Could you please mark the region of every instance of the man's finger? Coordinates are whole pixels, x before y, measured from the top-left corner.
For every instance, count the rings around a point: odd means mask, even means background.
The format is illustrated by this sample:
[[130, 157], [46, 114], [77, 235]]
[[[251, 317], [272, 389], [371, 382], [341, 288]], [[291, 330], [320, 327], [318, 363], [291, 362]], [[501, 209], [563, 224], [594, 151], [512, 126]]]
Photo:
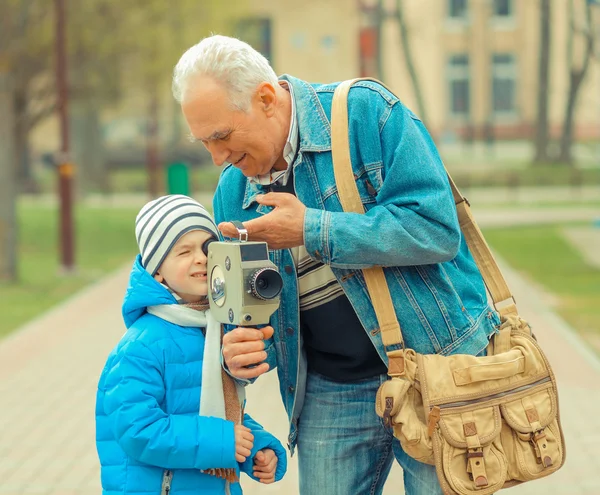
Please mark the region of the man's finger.
[[274, 330], [272, 326], [267, 326], [260, 329], [263, 335], [263, 339], [266, 340], [270, 339], [273, 335], [274, 334]]
[[226, 360], [229, 360], [239, 355], [253, 353], [257, 352], [264, 351], [265, 347], [265, 340], [258, 340], [256, 341], [249, 341], [234, 343], [223, 343], [223, 354]]
[[[268, 227], [264, 224], [270, 220], [265, 221], [266, 214], [265, 216], [247, 221], [242, 223], [248, 234], [248, 240], [253, 241], [262, 241], [261, 233]], [[223, 222], [218, 225], [218, 228], [224, 236], [235, 239], [239, 238], [239, 232], [231, 222]]]
[[[226, 364], [230, 367], [236, 367], [247, 366], [251, 364], [255, 364], [260, 363], [266, 360], [267, 356], [264, 350], [264, 345], [263, 341], [258, 341], [254, 342], [249, 342], [234, 344], [228, 344], [223, 346], [223, 356]], [[251, 354], [254, 355], [250, 358], [246, 358], [244, 357]], [[242, 357], [243, 363], [238, 359]]]
[[231, 375], [239, 379], [249, 379], [256, 378], [261, 375], [269, 371], [269, 366], [267, 363], [263, 363], [253, 368], [238, 368], [233, 370], [231, 369], [229, 370]]
[[264, 334], [261, 330], [249, 327], [238, 327], [225, 334], [223, 338], [223, 342], [228, 344], [263, 340], [264, 338]]
[[289, 193], [275, 192], [270, 192], [263, 195], [257, 195], [256, 198], [257, 202], [263, 205], [276, 207], [281, 206], [287, 202], [290, 198], [295, 198], [295, 196]]
[[242, 354], [235, 356], [230, 359], [226, 359], [226, 363], [230, 370], [235, 370], [249, 366], [254, 365], [261, 363], [267, 359], [267, 353], [263, 351], [251, 353]]

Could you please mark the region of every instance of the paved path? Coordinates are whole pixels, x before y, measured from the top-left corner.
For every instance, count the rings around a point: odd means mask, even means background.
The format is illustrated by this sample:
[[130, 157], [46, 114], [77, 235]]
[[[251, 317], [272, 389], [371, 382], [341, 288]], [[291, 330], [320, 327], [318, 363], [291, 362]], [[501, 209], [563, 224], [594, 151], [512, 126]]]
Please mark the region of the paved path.
[[[120, 318], [119, 310], [129, 270], [125, 268], [92, 286], [0, 342], [0, 495], [92, 495], [100, 493], [98, 469], [94, 440], [94, 404], [97, 379], [107, 354], [124, 330]], [[512, 271], [505, 270], [523, 316], [527, 316], [554, 366], [559, 381], [562, 417], [569, 452], [566, 467], [550, 478], [511, 489], [509, 493], [517, 495], [538, 494], [581, 494], [600, 495], [600, 413], [600, 362], [564, 322], [546, 308], [543, 297]], [[281, 438], [286, 436], [286, 421], [277, 391], [274, 374], [268, 374], [249, 389], [249, 409], [253, 416]], [[295, 458], [290, 461], [290, 471], [284, 482], [264, 487], [246, 480], [245, 494], [278, 493], [292, 495], [297, 493], [297, 475]], [[384, 495], [400, 494], [401, 471], [395, 466]]]

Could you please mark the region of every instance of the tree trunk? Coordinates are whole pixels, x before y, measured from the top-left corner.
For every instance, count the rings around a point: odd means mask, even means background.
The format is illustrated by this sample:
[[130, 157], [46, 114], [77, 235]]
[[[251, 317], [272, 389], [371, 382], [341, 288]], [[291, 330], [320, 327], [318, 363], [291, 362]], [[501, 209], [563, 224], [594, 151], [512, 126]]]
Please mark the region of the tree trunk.
[[7, 74], [0, 73], [0, 126], [0, 179], [0, 281], [16, 282], [18, 277], [17, 260], [17, 224], [16, 217], [17, 183], [15, 161], [15, 152], [13, 141], [15, 121], [14, 116], [14, 100], [12, 83]]
[[396, 0], [396, 15], [400, 32], [402, 48], [405, 61], [408, 70], [415, 95], [420, 119], [427, 124], [427, 116], [425, 103], [422, 91], [418, 74], [414, 63], [408, 30], [404, 16], [402, 0]]
[[534, 163], [547, 162], [549, 158], [548, 152], [549, 138], [549, 125], [548, 118], [549, 96], [549, 67], [550, 63], [551, 23], [551, 0], [540, 0], [541, 15], [540, 20], [540, 56], [538, 76], [538, 101], [536, 130], [535, 143], [535, 152]]
[[146, 153], [148, 181], [148, 192], [151, 198], [158, 197], [160, 187], [159, 166], [158, 131], [158, 95], [156, 90], [152, 90], [150, 94], [150, 100], [147, 127], [147, 146]]
[[26, 192], [36, 192], [36, 187], [32, 176], [30, 155], [29, 138], [29, 130], [27, 120], [27, 96], [25, 92], [21, 91], [17, 88], [13, 96], [13, 107], [15, 122], [13, 132], [14, 132], [15, 160], [15, 165], [18, 183], [18, 190]]
[[576, 101], [579, 89], [584, 76], [583, 71], [571, 70], [570, 75], [570, 84], [563, 124], [560, 146], [560, 151], [556, 161], [572, 164], [573, 160], [572, 153], [571, 153], [573, 138], [573, 120], [575, 111]]
[[77, 166], [78, 173], [76, 178], [79, 194], [84, 195], [90, 192], [98, 192], [107, 193], [109, 189], [109, 180], [104, 151], [104, 145], [101, 130], [98, 109], [95, 103], [89, 99], [72, 101], [70, 116], [72, 133], [72, 145], [74, 162]]
[[375, 18], [376, 34], [376, 55], [377, 73], [377, 77], [380, 81], [384, 81], [383, 44], [383, 35], [384, 27], [383, 27], [385, 18], [384, 11], [383, 0], [378, 0], [376, 8]]
[[[560, 143], [560, 150], [556, 161], [572, 164], [573, 160], [572, 151], [574, 119], [576, 106], [580, 88], [588, 69], [593, 52], [594, 40], [594, 35], [592, 29], [590, 4], [586, 2], [587, 31], [583, 34], [586, 38], [585, 54], [582, 65], [580, 69], [575, 68], [570, 64], [570, 80], [569, 91], [565, 111], [561, 138]], [[571, 19], [569, 29], [571, 40], [574, 35], [574, 19]], [[572, 62], [572, 52], [569, 52], [569, 58]], [[570, 43], [570, 50], [572, 50], [572, 43]]]

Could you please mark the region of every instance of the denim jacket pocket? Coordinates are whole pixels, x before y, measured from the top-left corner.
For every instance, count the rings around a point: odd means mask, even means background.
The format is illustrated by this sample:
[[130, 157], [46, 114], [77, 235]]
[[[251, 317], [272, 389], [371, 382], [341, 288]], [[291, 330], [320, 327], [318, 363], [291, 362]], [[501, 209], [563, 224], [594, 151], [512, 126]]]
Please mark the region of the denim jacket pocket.
[[[382, 173], [383, 166], [381, 162], [367, 164], [361, 164], [359, 168], [354, 170], [354, 177], [361, 200], [366, 212], [377, 203], [377, 196], [384, 180]], [[326, 210], [331, 211], [341, 211], [342, 209], [337, 188], [334, 184], [322, 194]]]

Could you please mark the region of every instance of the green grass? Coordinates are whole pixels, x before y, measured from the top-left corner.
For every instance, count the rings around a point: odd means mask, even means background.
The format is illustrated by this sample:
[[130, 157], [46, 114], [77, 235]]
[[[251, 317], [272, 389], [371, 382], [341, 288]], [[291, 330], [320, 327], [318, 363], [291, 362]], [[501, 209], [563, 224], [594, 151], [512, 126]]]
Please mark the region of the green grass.
[[600, 168], [582, 168], [572, 167], [562, 164], [542, 164], [538, 165], [530, 165], [518, 168], [513, 168], [509, 166], [485, 167], [478, 168], [474, 167], [467, 171], [462, 170], [454, 172], [450, 166], [451, 173], [455, 181], [460, 188], [468, 189], [470, 187], [508, 187], [512, 188], [538, 186], [569, 186], [575, 188], [586, 185], [600, 185]]
[[134, 234], [134, 220], [138, 210], [125, 208], [101, 209], [77, 207], [75, 223], [76, 235], [76, 261], [77, 271], [75, 275], [65, 276], [60, 274], [57, 234], [58, 226], [58, 210], [52, 207], [37, 207], [21, 204], [18, 209], [19, 239], [18, 253], [19, 261], [19, 281], [15, 284], [0, 283], [0, 337], [6, 334], [60, 302], [80, 289], [100, 278], [134, 257], [137, 251]]
[[514, 268], [542, 285], [559, 299], [558, 311], [565, 320], [582, 333], [595, 332], [600, 334], [600, 270], [588, 265], [581, 256], [560, 234], [561, 225], [528, 227], [494, 229], [486, 229], [485, 236], [490, 245]]
[[[19, 223], [19, 282], [15, 284], [0, 284], [0, 338], [121, 265], [133, 259], [137, 251], [133, 229], [134, 220], [137, 210], [130, 208], [97, 209], [89, 207], [78, 207], [76, 211], [76, 256], [77, 274], [73, 276], [60, 275], [57, 237], [58, 213], [56, 208], [20, 204], [18, 209]], [[561, 226], [519, 227], [485, 230], [486, 239], [510, 265], [543, 286], [559, 298], [558, 312], [573, 326], [583, 332], [600, 332], [600, 270], [587, 265], [579, 254], [563, 238], [560, 232]]]
[[[145, 193], [148, 189], [148, 185], [147, 172], [143, 165], [138, 166], [111, 170], [109, 173], [109, 193]], [[217, 167], [211, 164], [199, 166], [194, 166], [189, 168], [189, 173], [190, 189], [192, 194], [202, 192], [211, 192], [215, 190], [222, 167]], [[54, 172], [49, 170], [43, 170], [36, 175], [36, 180], [41, 192], [54, 192], [56, 188], [56, 176]], [[166, 192], [166, 170], [160, 170], [159, 181], [159, 187], [162, 194]], [[87, 192], [102, 192], [93, 190]]]
[[[564, 164], [548, 164], [532, 165], [504, 159], [493, 166], [481, 166], [474, 164], [466, 170], [463, 163], [456, 168], [449, 162], [448, 167], [454, 180], [461, 189], [495, 187], [504, 187], [515, 188], [537, 186], [570, 186], [576, 192], [581, 185], [600, 185], [600, 168], [584, 168], [570, 167]], [[138, 165], [109, 171], [109, 188], [111, 193], [137, 193], [147, 191], [147, 173], [143, 163]], [[222, 168], [207, 163], [190, 167], [190, 185], [192, 193], [214, 191]], [[55, 183], [56, 177], [54, 171], [44, 169], [36, 174], [37, 186], [44, 192], [53, 192], [56, 188]], [[159, 180], [162, 193], [165, 189], [166, 172], [163, 168], [160, 173]]]

